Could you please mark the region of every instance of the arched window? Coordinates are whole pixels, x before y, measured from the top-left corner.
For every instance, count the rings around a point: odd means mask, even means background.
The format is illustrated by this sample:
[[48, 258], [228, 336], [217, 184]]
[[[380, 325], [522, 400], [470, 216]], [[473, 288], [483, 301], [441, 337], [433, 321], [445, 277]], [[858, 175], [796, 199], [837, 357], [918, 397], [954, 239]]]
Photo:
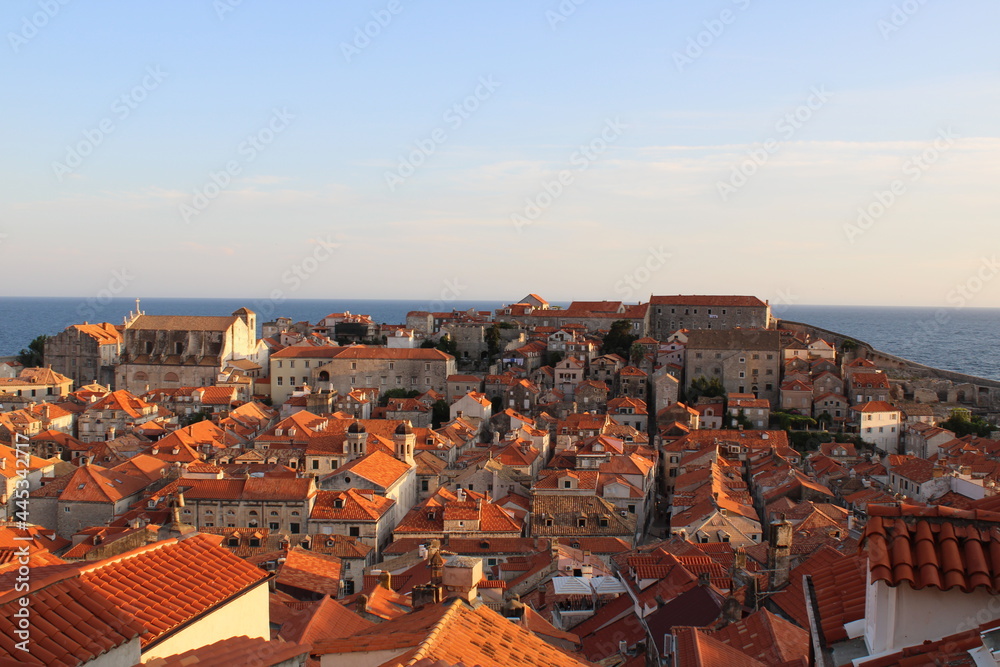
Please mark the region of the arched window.
[[140, 382], [148, 380], [148, 376], [145, 372], [139, 371], [134, 374], [135, 381]]
[[169, 382], [179, 382], [179, 377], [177, 373], [173, 372], [169, 372], [164, 375], [164, 381]]

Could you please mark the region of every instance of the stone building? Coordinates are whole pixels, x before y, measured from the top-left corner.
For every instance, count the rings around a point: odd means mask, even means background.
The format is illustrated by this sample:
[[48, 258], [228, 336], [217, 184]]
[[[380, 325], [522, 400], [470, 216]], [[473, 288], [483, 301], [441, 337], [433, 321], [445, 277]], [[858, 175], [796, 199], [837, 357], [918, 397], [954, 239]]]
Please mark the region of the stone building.
[[769, 328], [772, 323], [769, 303], [752, 296], [676, 295], [674, 296], [652, 296], [649, 303], [650, 335], [659, 340], [665, 340], [671, 333], [680, 329], [696, 330], [700, 329]]
[[314, 376], [312, 371], [326, 364], [345, 348], [332, 346], [297, 345], [288, 347], [271, 354], [269, 359], [272, 403], [278, 405], [284, 403], [298, 388], [300, 389], [305, 385], [315, 386], [317, 382], [329, 382], [329, 376], [321, 373]]
[[453, 356], [432, 348], [403, 349], [397, 348], [367, 347], [358, 345], [344, 348], [326, 364], [313, 370], [313, 385], [320, 391], [333, 389], [343, 395], [362, 387], [375, 387], [383, 392], [392, 389], [418, 390], [422, 392], [432, 389], [445, 395], [447, 389], [447, 378], [456, 373], [456, 364]]
[[217, 375], [223, 372], [228, 362], [235, 359], [252, 359], [257, 355], [256, 314], [243, 307], [229, 316], [153, 316], [141, 314], [123, 329], [123, 346], [119, 365], [116, 374], [116, 388], [141, 393], [151, 388], [212, 385]]
[[727, 393], [752, 393], [758, 398], [768, 399], [774, 406], [779, 398], [781, 355], [779, 344], [779, 332], [771, 330], [734, 329], [730, 330], [697, 330], [690, 333], [687, 346], [685, 376], [688, 387], [695, 378], [721, 379]]
[[94, 382], [114, 388], [115, 367], [118, 363], [123, 339], [121, 332], [112, 323], [105, 322], [97, 324], [84, 323], [70, 326], [60, 333], [50, 337], [45, 341], [44, 352], [45, 363], [55, 371], [73, 380], [77, 387]]

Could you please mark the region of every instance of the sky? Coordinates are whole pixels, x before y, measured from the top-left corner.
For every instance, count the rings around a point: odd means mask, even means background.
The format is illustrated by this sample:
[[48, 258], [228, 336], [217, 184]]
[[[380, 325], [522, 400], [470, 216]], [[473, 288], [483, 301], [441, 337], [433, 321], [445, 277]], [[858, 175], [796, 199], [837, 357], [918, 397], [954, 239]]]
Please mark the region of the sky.
[[556, 302], [569, 299], [643, 301], [653, 294], [751, 294], [776, 304], [897, 305], [1000, 307], [997, 215], [1000, 211], [1000, 4], [986, 0], [682, 1], [537, 0], [297, 2], [226, 0], [85, 3], [68, 0], [5, 0], [0, 6], [0, 260], [8, 277], [0, 294], [7, 296], [358, 298], [515, 300], [532, 291]]

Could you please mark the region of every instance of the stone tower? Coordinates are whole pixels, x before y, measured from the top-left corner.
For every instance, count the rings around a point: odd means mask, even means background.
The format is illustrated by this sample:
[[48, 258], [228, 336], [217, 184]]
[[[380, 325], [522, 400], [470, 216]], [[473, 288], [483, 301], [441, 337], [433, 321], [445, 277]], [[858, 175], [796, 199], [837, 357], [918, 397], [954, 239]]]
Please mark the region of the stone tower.
[[394, 439], [396, 450], [396, 457], [411, 466], [415, 466], [414, 454], [416, 437], [409, 421], [405, 421], [395, 428]]

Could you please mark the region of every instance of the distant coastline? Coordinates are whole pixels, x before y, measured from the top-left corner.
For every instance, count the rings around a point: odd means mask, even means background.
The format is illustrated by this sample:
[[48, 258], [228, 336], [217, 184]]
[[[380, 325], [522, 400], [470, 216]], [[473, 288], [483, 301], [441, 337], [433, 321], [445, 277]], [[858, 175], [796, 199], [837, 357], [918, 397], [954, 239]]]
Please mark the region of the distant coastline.
[[[1000, 328], [1000, 309], [954, 309], [902, 307], [870, 307], [775, 305], [776, 318], [803, 323], [866, 342], [879, 351], [934, 368], [1000, 382], [1000, 348], [990, 345]], [[256, 311], [261, 322], [282, 316], [314, 322], [332, 312], [349, 312], [370, 315], [378, 322], [402, 323], [410, 310], [495, 309], [505, 304], [499, 301], [448, 300], [444, 301], [339, 299], [292, 299], [276, 302], [265, 299], [190, 299], [150, 298], [141, 300], [142, 309], [151, 314], [200, 315], [228, 314], [241, 307], [248, 307]], [[0, 356], [15, 354], [39, 334], [54, 334], [75, 323], [102, 321], [117, 323], [136, 305], [134, 299], [120, 298], [105, 300], [58, 297], [0, 297]]]

